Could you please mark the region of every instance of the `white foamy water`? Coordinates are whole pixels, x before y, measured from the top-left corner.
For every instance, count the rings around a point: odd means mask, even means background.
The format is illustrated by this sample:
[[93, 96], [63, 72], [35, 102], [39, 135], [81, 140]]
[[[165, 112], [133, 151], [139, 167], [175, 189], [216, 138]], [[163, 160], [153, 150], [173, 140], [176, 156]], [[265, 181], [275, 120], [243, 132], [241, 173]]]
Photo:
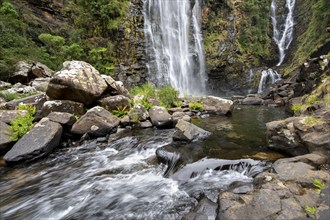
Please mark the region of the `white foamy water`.
[[196, 0], [192, 9], [190, 0], [144, 0], [144, 14], [146, 46], [146, 50], [148, 58], [147, 65], [149, 73], [149, 77], [158, 85], [169, 84], [178, 89], [181, 96], [186, 95], [201, 95], [205, 94], [207, 78], [205, 72], [205, 65], [203, 47], [203, 41], [201, 29], [201, 9], [200, 0]]
[[258, 93], [262, 93], [267, 87], [273, 84], [277, 81], [281, 79], [281, 75], [276, 71], [272, 69], [262, 70], [262, 75], [260, 80], [258, 89]]

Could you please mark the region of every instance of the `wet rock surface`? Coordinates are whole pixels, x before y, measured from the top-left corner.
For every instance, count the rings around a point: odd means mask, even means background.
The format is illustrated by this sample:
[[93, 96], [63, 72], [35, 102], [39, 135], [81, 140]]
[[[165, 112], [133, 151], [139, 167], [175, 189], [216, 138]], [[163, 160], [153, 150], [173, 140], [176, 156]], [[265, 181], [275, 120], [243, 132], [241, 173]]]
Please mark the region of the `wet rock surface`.
[[44, 118], [38, 123], [27, 133], [13, 146], [11, 150], [7, 152], [4, 158], [7, 162], [17, 162], [21, 160], [34, 159], [43, 156], [47, 154], [52, 150], [59, 145], [61, 139], [62, 131], [62, 126], [59, 124], [51, 121], [47, 118]]
[[188, 122], [184, 120], [180, 119], [176, 125], [176, 130], [173, 139], [177, 141], [188, 141], [188, 142], [192, 141], [196, 141], [204, 139], [208, 137], [211, 133], [200, 128], [195, 125]]

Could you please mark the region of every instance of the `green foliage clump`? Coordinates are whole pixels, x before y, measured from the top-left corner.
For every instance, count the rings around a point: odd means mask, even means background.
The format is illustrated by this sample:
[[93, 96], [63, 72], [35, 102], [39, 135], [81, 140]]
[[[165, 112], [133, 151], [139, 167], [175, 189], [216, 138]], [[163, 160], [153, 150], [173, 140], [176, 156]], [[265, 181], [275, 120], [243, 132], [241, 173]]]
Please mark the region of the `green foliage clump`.
[[322, 193], [321, 192], [325, 187], [325, 183], [322, 181], [318, 179], [313, 178], [313, 180], [312, 178], [313, 184], [317, 189], [318, 194]]
[[303, 123], [311, 127], [314, 126], [318, 125], [323, 123], [320, 119], [312, 117], [308, 117], [303, 119]]
[[313, 207], [306, 205], [305, 208], [306, 213], [307, 211], [307, 215], [309, 213], [315, 216], [317, 211], [317, 207]]
[[238, 41], [240, 45], [242, 50], [246, 53], [258, 58], [259, 57], [265, 57], [269, 56], [270, 52], [271, 39], [269, 36], [270, 27], [269, 12], [270, 0], [251, 0], [249, 1], [243, 1], [242, 5], [242, 9], [245, 15], [238, 27], [240, 31]]
[[177, 90], [170, 86], [165, 86], [159, 89], [156, 89], [155, 85], [151, 83], [146, 83], [139, 87], [140, 86], [134, 87], [134, 88], [130, 90], [130, 94], [134, 96], [138, 96], [136, 95], [142, 96], [142, 98], [138, 103], [138, 104], [142, 104], [148, 111], [154, 104], [148, 100], [152, 99], [155, 99], [160, 101], [160, 105], [166, 108], [170, 108], [174, 106], [179, 106], [180, 104], [179, 100], [178, 99], [179, 92]]
[[127, 115], [128, 115], [127, 106], [123, 106], [125, 107], [117, 107], [117, 109], [112, 111], [112, 114], [120, 118], [122, 118]]
[[162, 106], [166, 108], [171, 108], [172, 106], [176, 106], [178, 99], [179, 92], [174, 88], [170, 86], [164, 86], [158, 91], [158, 95], [161, 105]]
[[24, 98], [29, 96], [37, 94], [37, 93], [32, 92], [30, 93], [10, 93], [3, 91], [5, 92], [0, 92], [0, 97], [4, 98], [7, 102], [12, 100]]
[[301, 108], [302, 108], [302, 104], [296, 104], [294, 105], [293, 105], [291, 110], [292, 110], [294, 114], [298, 114], [296, 113], [300, 112]]
[[11, 140], [13, 141], [17, 141], [29, 131], [32, 129], [33, 125], [34, 115], [36, 111], [36, 109], [34, 106], [24, 105], [20, 104], [18, 107], [18, 110], [26, 110], [27, 112], [28, 113], [24, 116], [18, 115], [14, 120], [10, 122], [10, 128]]
[[195, 110], [199, 111], [203, 111], [203, 109], [202, 104], [198, 102], [194, 102], [194, 103], [189, 104], [189, 108]]

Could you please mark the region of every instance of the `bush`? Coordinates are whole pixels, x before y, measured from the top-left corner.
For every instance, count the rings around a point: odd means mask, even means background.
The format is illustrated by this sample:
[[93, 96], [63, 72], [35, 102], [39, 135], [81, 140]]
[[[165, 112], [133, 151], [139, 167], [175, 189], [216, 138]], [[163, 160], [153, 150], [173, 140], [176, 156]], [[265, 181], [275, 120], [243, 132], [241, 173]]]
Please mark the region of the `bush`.
[[178, 97], [179, 93], [176, 89], [170, 86], [163, 86], [158, 92], [158, 96], [162, 106], [166, 108], [170, 108], [173, 106], [175, 106], [178, 101]]
[[202, 104], [200, 103], [197, 102], [189, 104], [189, 108], [195, 110], [199, 111], [203, 111]]
[[125, 107], [117, 107], [117, 110], [113, 110], [112, 113], [114, 115], [120, 118], [124, 117], [124, 116], [128, 115], [127, 106], [123, 106]]
[[141, 86], [137, 86], [130, 90], [130, 94], [133, 96], [139, 95], [143, 95], [146, 98], [157, 98], [157, 94], [155, 85], [151, 83], [146, 83]]
[[21, 104], [18, 106], [18, 110], [27, 110], [28, 113], [24, 116], [18, 115], [14, 120], [10, 122], [10, 126], [11, 140], [13, 141], [17, 141], [29, 131], [32, 129], [33, 125], [34, 115], [36, 111], [36, 109], [34, 106], [24, 105]]

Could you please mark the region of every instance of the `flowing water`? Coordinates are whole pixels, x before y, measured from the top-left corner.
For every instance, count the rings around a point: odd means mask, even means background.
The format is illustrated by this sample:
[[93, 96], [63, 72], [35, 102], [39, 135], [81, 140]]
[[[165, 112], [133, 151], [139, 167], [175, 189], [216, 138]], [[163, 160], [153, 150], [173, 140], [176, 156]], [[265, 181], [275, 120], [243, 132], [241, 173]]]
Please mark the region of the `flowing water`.
[[[193, 121], [197, 124], [213, 133], [206, 141], [180, 146], [182, 152], [191, 155], [186, 162], [177, 168], [177, 172], [167, 178], [163, 176], [167, 166], [158, 163], [155, 157], [156, 150], [171, 143], [174, 129], [164, 130], [150, 129], [128, 131], [114, 137], [109, 144], [90, 141], [78, 147], [67, 147], [58, 149], [42, 160], [13, 167], [0, 167], [0, 219], [158, 219], [179, 219], [196, 205], [201, 195], [205, 195], [212, 200], [216, 201], [218, 190], [227, 188], [234, 181], [249, 182], [253, 181], [252, 176], [263, 170], [264, 165], [252, 159], [232, 161], [222, 159], [239, 159], [246, 155], [262, 151], [266, 152], [265, 127], [265, 122], [284, 117], [284, 113], [280, 109], [249, 107], [243, 107], [234, 111], [235, 117], [224, 117], [216, 116]], [[233, 164], [226, 170], [222, 169], [224, 164]], [[186, 175], [193, 170], [195, 175]]]
[[158, 85], [169, 84], [178, 89], [181, 95], [201, 95], [205, 94], [206, 86], [206, 82], [205, 65], [203, 49], [203, 40], [201, 30], [201, 11], [200, 0], [196, 0], [192, 8], [190, 0], [144, 0], [144, 19], [145, 25], [146, 53], [148, 57], [148, 61], [147, 65], [150, 79]]
[[267, 87], [273, 84], [277, 81], [281, 79], [281, 75], [276, 71], [272, 69], [262, 70], [262, 75], [260, 80], [258, 88], [258, 92], [259, 94], [263, 92]]
[[[277, 45], [279, 50], [279, 61], [277, 65], [278, 67], [282, 64], [284, 60], [286, 55], [286, 51], [288, 50], [293, 39], [294, 23], [294, 11], [296, 0], [285, 0], [285, 5], [278, 5], [278, 0], [272, 0], [271, 7], [271, 17], [273, 29], [273, 39]], [[287, 13], [283, 12], [284, 13], [279, 13], [279, 10], [283, 11], [284, 7]]]

